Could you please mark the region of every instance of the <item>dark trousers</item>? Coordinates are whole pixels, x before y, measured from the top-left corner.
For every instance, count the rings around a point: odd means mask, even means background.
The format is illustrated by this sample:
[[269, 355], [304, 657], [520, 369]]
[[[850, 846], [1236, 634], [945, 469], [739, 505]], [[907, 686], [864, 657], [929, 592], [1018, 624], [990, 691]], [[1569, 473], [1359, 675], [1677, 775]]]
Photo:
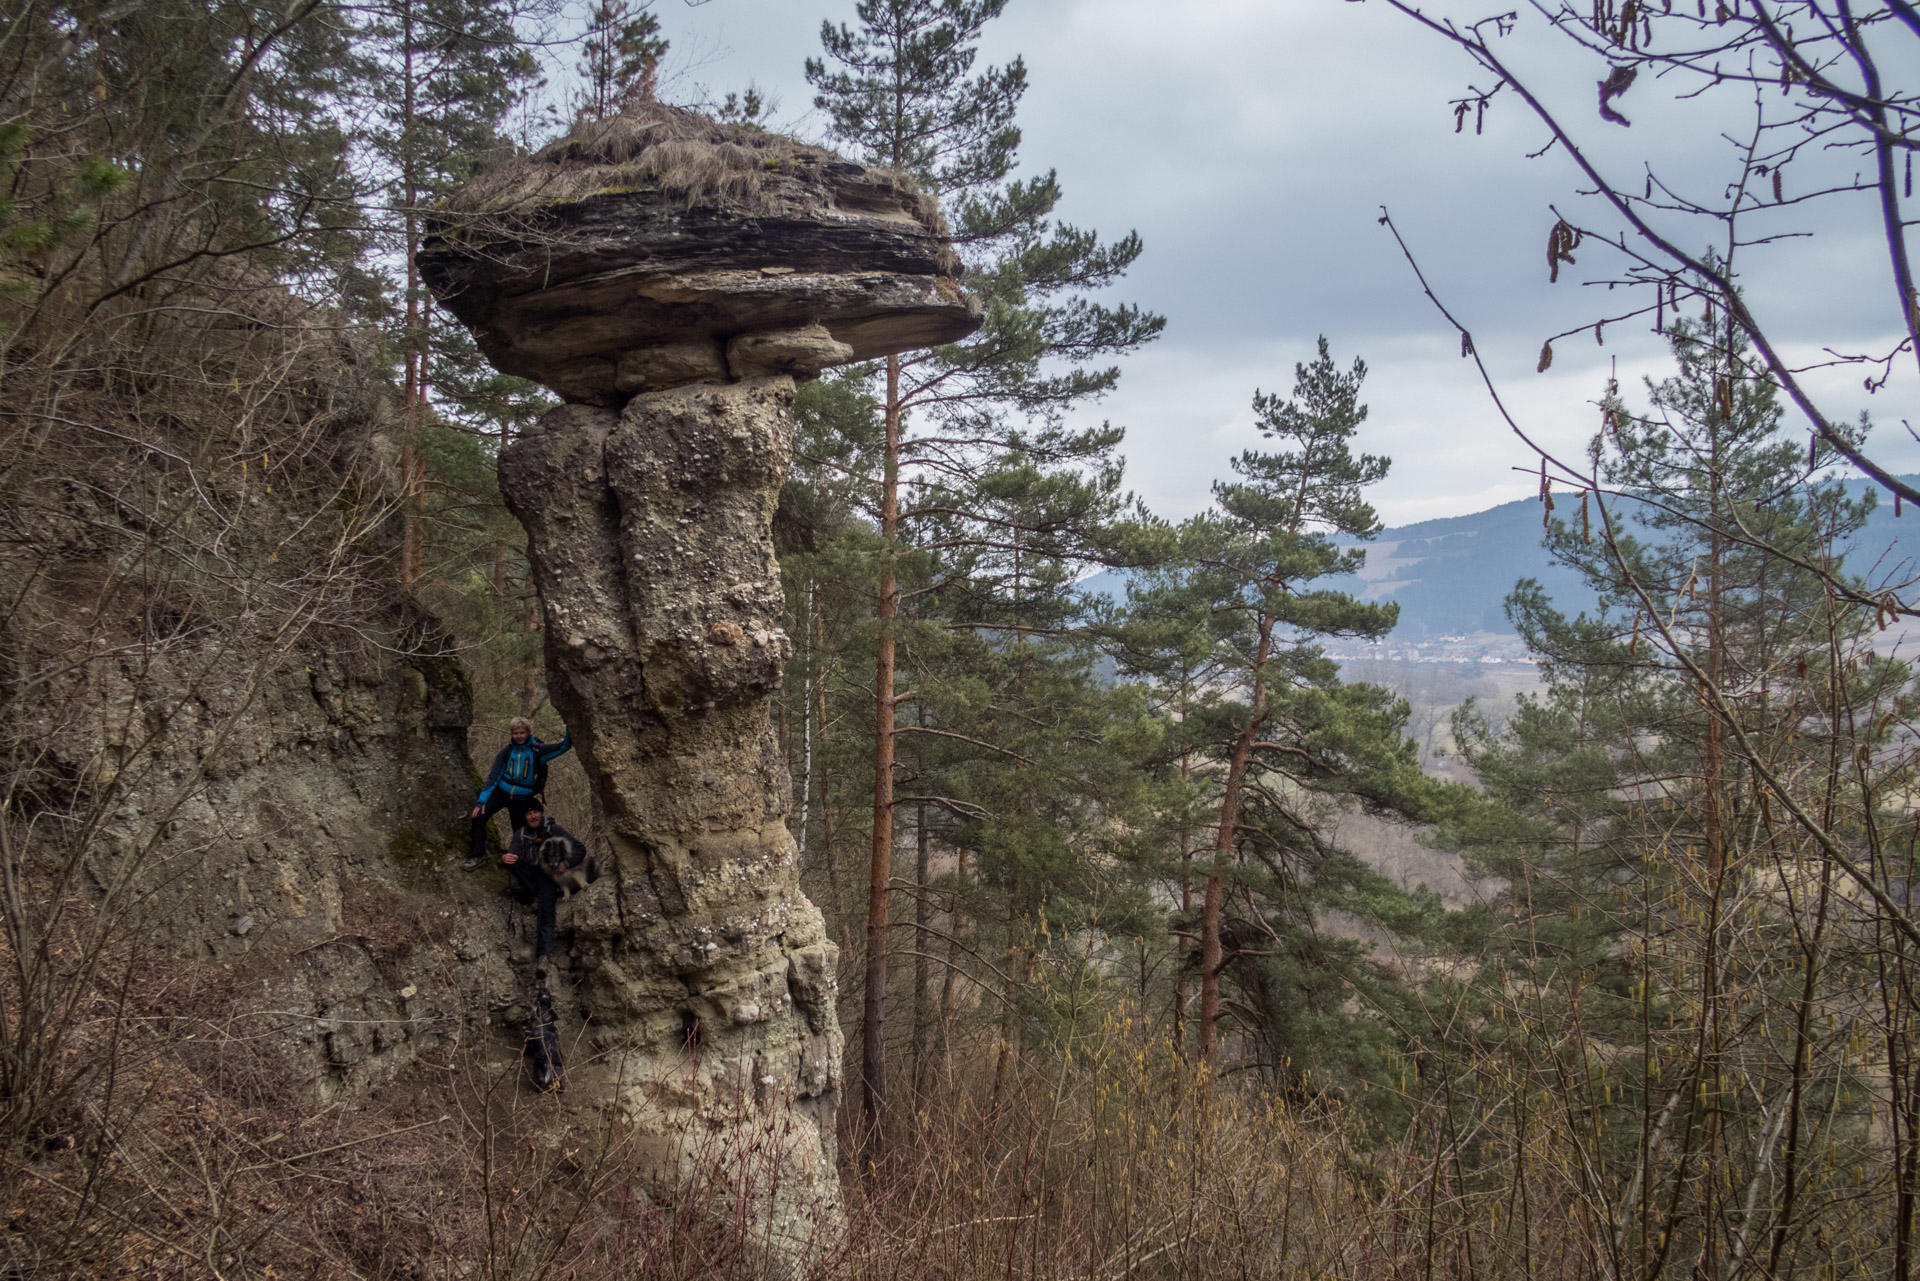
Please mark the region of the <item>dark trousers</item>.
[[492, 816], [504, 807], [508, 811], [510, 822], [509, 835], [524, 826], [526, 811], [538, 799], [534, 797], [509, 797], [502, 790], [497, 790], [489, 796], [481, 815], [471, 819], [470, 858], [479, 859], [485, 857], [487, 828]]
[[556, 882], [528, 858], [524, 857], [506, 868], [533, 897], [536, 913], [537, 932], [535, 950], [535, 961], [545, 961], [551, 954], [555, 940], [556, 907], [559, 896], [559, 888]]

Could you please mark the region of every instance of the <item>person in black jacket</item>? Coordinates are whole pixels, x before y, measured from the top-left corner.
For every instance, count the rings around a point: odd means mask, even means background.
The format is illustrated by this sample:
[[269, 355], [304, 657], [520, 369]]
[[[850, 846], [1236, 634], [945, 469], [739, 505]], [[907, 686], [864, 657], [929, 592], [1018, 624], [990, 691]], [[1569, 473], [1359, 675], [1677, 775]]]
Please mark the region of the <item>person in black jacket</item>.
[[473, 872], [485, 862], [486, 830], [493, 814], [506, 807], [513, 832], [524, 826], [528, 805], [543, 793], [550, 762], [571, 749], [570, 732], [566, 732], [561, 743], [550, 745], [533, 736], [530, 722], [517, 716], [510, 723], [510, 741], [496, 756], [470, 814], [471, 822], [470, 853], [463, 870]]
[[511, 873], [533, 896], [536, 913], [535, 965], [544, 968], [554, 945], [556, 914], [559, 887], [540, 866], [540, 847], [549, 838], [571, 836], [557, 822], [545, 816], [542, 803], [536, 798], [527, 806], [524, 824], [516, 829], [501, 860]]

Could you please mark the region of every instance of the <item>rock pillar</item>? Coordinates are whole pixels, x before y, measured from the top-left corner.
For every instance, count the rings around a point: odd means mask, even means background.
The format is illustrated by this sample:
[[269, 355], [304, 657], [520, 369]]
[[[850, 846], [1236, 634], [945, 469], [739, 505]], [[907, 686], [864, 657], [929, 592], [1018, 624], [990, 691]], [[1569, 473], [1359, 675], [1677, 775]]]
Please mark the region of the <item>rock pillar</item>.
[[959, 268], [930, 204], [897, 179], [765, 132], [721, 125], [659, 104], [642, 104], [482, 178], [449, 201], [447, 219], [418, 260], [425, 279], [500, 369], [544, 382], [568, 401], [501, 454], [501, 489], [524, 527], [545, 610], [547, 678], [607, 817], [614, 870], [573, 908], [574, 945], [588, 1025], [630, 1121], [658, 1139], [662, 1170], [722, 1179], [783, 1251], [801, 1252], [839, 1217], [834, 1137], [842, 1042], [835, 1015], [836, 949], [799, 887], [788, 772], [774, 740], [767, 705], [789, 656], [770, 522], [791, 454], [794, 383], [833, 365], [961, 339], [980, 325], [980, 309], [955, 283]]
[[800, 1238], [838, 1212], [833, 1150], [842, 1040], [834, 1010], [836, 954], [817, 909], [800, 893], [794, 841], [786, 826], [791, 784], [766, 711], [791, 647], [781, 628], [782, 594], [771, 539], [771, 517], [791, 456], [793, 379], [779, 375], [638, 394], [621, 409], [563, 406], [503, 455], [499, 475], [509, 506], [525, 525], [545, 604], [547, 670], [551, 697], [572, 729], [604, 810], [617, 871], [617, 893], [593, 896], [576, 922], [576, 953], [594, 1029], [631, 1120], [674, 1142], [676, 1163], [752, 1160], [781, 1233]]

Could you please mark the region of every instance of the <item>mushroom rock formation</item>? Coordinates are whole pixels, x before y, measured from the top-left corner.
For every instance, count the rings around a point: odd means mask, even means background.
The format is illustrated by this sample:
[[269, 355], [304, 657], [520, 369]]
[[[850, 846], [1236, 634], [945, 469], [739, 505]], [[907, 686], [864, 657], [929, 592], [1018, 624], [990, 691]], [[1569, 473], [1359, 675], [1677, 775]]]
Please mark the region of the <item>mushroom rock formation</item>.
[[718, 125], [688, 111], [645, 103], [477, 179], [452, 197], [418, 265], [439, 299], [471, 329], [487, 358], [502, 371], [546, 384], [570, 402], [614, 407], [635, 393], [777, 373], [808, 377], [828, 366], [956, 340], [979, 327], [979, 311], [956, 285], [958, 267], [932, 204], [896, 179], [763, 130]]
[[833, 1150], [842, 1044], [835, 1013], [836, 948], [798, 884], [789, 777], [766, 711], [790, 652], [770, 522], [790, 461], [794, 383], [832, 365], [963, 338], [981, 323], [931, 208], [899, 181], [785, 139], [648, 103], [484, 177], [456, 196], [419, 262], [425, 279], [501, 370], [544, 382], [568, 401], [501, 454], [500, 481], [509, 506], [525, 527], [545, 606], [547, 678], [604, 810], [616, 873], [592, 886], [574, 909], [576, 962], [594, 1035], [632, 1123], [682, 1144], [661, 1149], [670, 1168], [729, 1150], [737, 1196], [752, 1182], [756, 1216], [790, 1244], [838, 1216]]

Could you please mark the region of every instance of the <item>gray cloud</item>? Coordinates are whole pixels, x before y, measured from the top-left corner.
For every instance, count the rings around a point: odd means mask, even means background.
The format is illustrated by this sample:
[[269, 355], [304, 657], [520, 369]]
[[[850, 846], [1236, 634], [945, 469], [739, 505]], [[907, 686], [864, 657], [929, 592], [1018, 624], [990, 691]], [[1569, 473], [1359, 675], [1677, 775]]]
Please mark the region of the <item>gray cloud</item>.
[[[1175, 516], [1201, 508], [1230, 455], [1255, 441], [1248, 402], [1255, 388], [1284, 390], [1322, 332], [1342, 360], [1360, 353], [1371, 366], [1366, 447], [1395, 459], [1376, 503], [1392, 524], [1472, 510], [1533, 492], [1533, 456], [1513, 437], [1376, 217], [1387, 204], [1438, 291], [1471, 329], [1511, 409], [1543, 443], [1576, 453], [1597, 424], [1593, 402], [1610, 375], [1630, 390], [1667, 370], [1661, 345], [1640, 324], [1559, 343], [1550, 373], [1533, 372], [1541, 338], [1626, 305], [1626, 295], [1579, 283], [1618, 271], [1618, 257], [1590, 242], [1558, 286], [1547, 284], [1544, 251], [1553, 206], [1579, 217], [1578, 173], [1559, 151], [1527, 161], [1548, 135], [1508, 93], [1496, 100], [1481, 135], [1455, 133], [1451, 109], [1475, 71], [1444, 44], [1381, 4], [1229, 0], [1171, 7], [1157, 0], [1014, 0], [982, 49], [988, 62], [1024, 56], [1032, 84], [1022, 113], [1024, 170], [1059, 170], [1065, 219], [1112, 234], [1138, 229], [1148, 250], [1118, 295], [1168, 314], [1166, 337], [1126, 364], [1120, 389], [1085, 415], [1127, 425], [1130, 481], [1158, 511]], [[1891, 344], [1898, 321], [1891, 292], [1881, 285], [1871, 207], [1863, 200], [1782, 211], [1778, 225], [1822, 234], [1752, 254], [1750, 297], [1795, 352], [1811, 360], [1824, 343]], [[1726, 149], [1708, 134], [1747, 127], [1749, 106], [1731, 96], [1706, 105], [1673, 103], [1673, 89], [1646, 76], [1619, 104], [1633, 128], [1600, 125], [1592, 108], [1601, 60], [1572, 53], [1528, 13], [1512, 44], [1540, 90], [1593, 138], [1596, 159], [1637, 185], [1643, 159], [1664, 179], [1710, 195], [1728, 180]], [[781, 101], [781, 126], [817, 135], [801, 61], [817, 51], [821, 17], [852, 22], [852, 3], [722, 0], [687, 7], [667, 0], [657, 10], [681, 58], [672, 92], [718, 96], [753, 81]], [[1920, 468], [1920, 451], [1898, 424], [1916, 412], [1910, 372], [1870, 400], [1853, 371], [1813, 377], [1837, 419], [1873, 409], [1880, 457], [1904, 471]], [[1826, 155], [1789, 171], [1793, 182], [1848, 171], [1852, 158]], [[1678, 227], [1683, 244], [1708, 244], [1709, 227]]]

